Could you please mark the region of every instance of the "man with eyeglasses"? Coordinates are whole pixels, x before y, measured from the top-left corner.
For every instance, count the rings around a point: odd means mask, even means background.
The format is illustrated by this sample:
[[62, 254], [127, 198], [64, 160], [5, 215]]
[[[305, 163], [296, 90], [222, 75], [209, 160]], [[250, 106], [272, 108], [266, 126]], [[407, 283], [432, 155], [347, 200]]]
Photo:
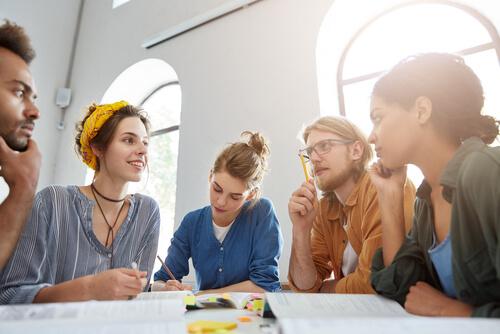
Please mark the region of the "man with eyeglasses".
[[[300, 152], [306, 159], [312, 168], [314, 177], [304, 183], [292, 194], [288, 205], [289, 215], [292, 222], [292, 248], [288, 276], [290, 285], [294, 291], [301, 292], [357, 293], [374, 293], [370, 283], [370, 269], [373, 255], [377, 248], [382, 246], [382, 228], [376, 190], [372, 184], [366, 171], [367, 165], [372, 157], [372, 151], [365, 137], [357, 127], [344, 117], [322, 117], [304, 129], [303, 138], [307, 147]], [[404, 207], [406, 227], [409, 231], [413, 214], [413, 204], [415, 197], [415, 188], [409, 179], [406, 183]], [[318, 200], [316, 187], [322, 192], [321, 199]]]

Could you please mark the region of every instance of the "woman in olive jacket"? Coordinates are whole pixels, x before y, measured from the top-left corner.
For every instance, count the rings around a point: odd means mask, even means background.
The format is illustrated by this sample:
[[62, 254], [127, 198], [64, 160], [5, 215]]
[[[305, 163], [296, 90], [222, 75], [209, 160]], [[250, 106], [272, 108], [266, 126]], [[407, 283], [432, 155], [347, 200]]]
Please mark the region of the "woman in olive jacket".
[[[467, 316], [500, 317], [500, 148], [486, 146], [498, 137], [498, 122], [490, 116], [481, 115], [484, 99], [480, 80], [461, 58], [454, 55], [433, 53], [407, 58], [378, 80], [373, 89], [370, 114], [374, 125], [369, 141], [374, 145], [379, 159], [370, 170], [371, 179], [377, 188], [382, 219], [383, 246], [374, 256], [372, 266], [372, 285], [377, 292], [402, 304], [409, 313], [432, 316]], [[420, 167], [425, 179], [417, 191], [413, 228], [407, 237], [404, 233], [403, 190], [407, 163]]]

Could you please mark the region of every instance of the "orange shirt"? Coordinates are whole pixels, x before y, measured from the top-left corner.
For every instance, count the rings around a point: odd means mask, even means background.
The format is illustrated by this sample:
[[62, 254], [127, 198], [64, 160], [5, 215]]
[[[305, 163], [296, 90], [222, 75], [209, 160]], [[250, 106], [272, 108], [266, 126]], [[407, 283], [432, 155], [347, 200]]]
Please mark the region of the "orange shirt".
[[[376, 250], [382, 246], [382, 229], [376, 189], [371, 182], [369, 175], [365, 172], [358, 181], [354, 189], [347, 199], [344, 207], [337, 199], [332, 202], [324, 196], [320, 201], [319, 213], [314, 221], [311, 233], [311, 250], [313, 259], [317, 272], [317, 279], [313, 287], [307, 290], [300, 290], [294, 284], [292, 277], [288, 275], [290, 285], [295, 292], [318, 292], [324, 280], [331, 278], [332, 271], [335, 279], [339, 279], [335, 289], [335, 293], [375, 293], [370, 284], [370, 270], [373, 256]], [[410, 231], [413, 215], [413, 206], [415, 198], [415, 186], [407, 179], [405, 190], [404, 206], [406, 231]], [[358, 256], [358, 263], [355, 271], [344, 277], [342, 273], [342, 259], [348, 240]], [[347, 222], [345, 228], [341, 225], [343, 221]]]

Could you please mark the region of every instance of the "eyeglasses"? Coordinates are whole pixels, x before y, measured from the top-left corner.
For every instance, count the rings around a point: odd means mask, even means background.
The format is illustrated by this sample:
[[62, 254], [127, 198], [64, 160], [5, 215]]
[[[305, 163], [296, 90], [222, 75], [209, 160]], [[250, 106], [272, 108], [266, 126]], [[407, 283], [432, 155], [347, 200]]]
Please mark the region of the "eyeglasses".
[[339, 144], [344, 145], [349, 144], [354, 142], [354, 140], [327, 139], [320, 141], [313, 145], [300, 150], [299, 149], [299, 154], [303, 156], [306, 161], [310, 161], [310, 157], [314, 151], [316, 153], [319, 155], [323, 155], [329, 153], [332, 147]]

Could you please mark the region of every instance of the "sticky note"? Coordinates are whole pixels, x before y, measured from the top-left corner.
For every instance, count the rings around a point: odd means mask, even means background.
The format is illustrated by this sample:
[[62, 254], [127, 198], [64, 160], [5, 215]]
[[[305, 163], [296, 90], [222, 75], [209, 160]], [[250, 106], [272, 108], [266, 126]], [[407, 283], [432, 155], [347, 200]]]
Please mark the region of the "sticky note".
[[250, 317], [246, 316], [242, 316], [238, 317], [238, 320], [241, 322], [250, 322], [252, 321]]
[[199, 320], [189, 324], [187, 327], [189, 333], [199, 333], [201, 330], [201, 333], [213, 333], [219, 330], [231, 330], [236, 328], [237, 324], [233, 322], [224, 322], [205, 320]]
[[188, 295], [190, 296], [185, 296], [184, 299], [184, 304], [187, 305], [195, 305], [196, 303], [196, 297], [192, 295]]
[[264, 300], [260, 299], [256, 300], [253, 301], [253, 306], [254, 310], [262, 310], [264, 307]]

